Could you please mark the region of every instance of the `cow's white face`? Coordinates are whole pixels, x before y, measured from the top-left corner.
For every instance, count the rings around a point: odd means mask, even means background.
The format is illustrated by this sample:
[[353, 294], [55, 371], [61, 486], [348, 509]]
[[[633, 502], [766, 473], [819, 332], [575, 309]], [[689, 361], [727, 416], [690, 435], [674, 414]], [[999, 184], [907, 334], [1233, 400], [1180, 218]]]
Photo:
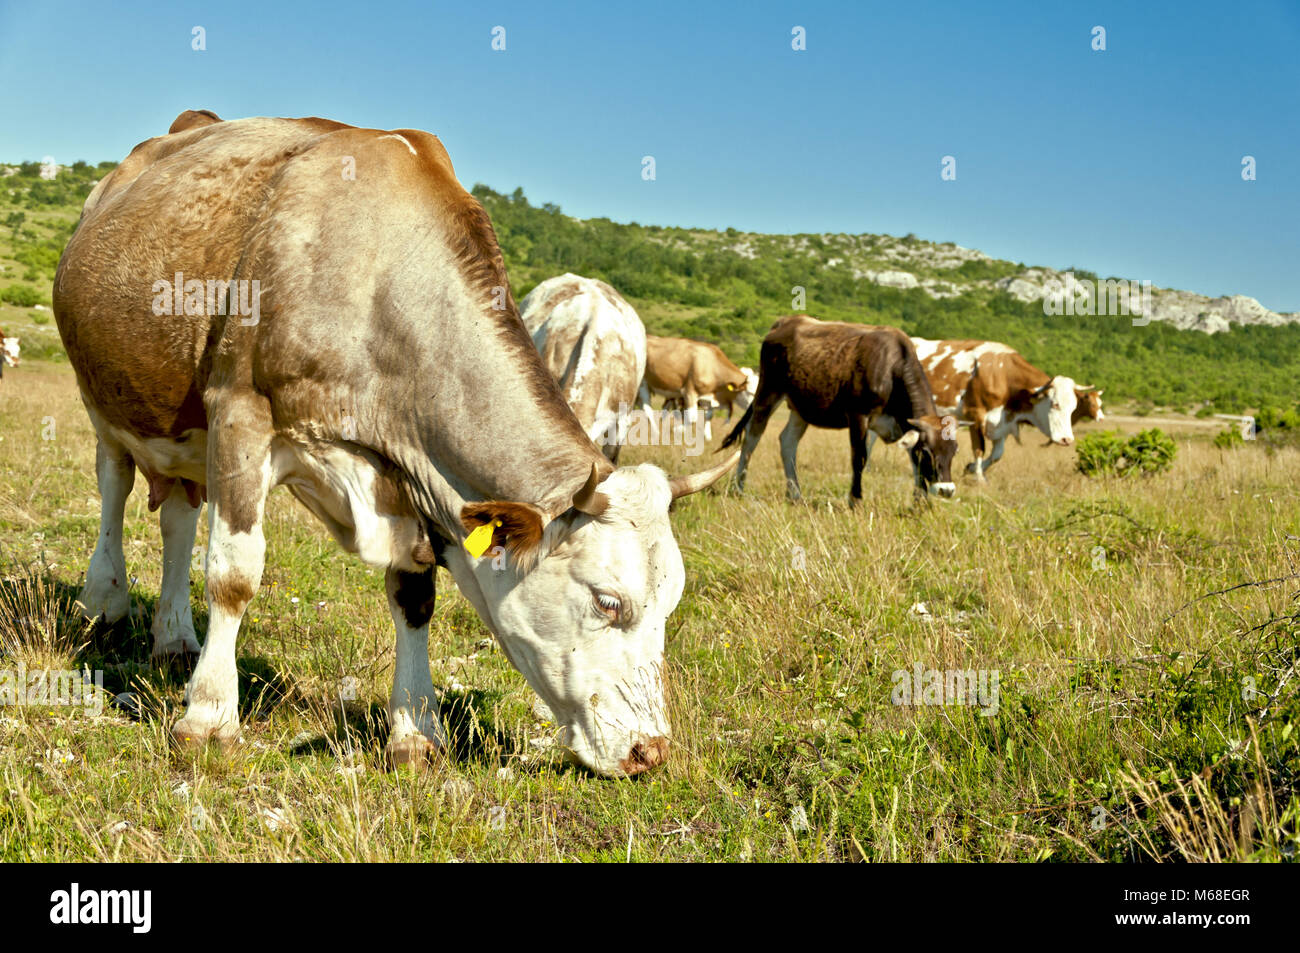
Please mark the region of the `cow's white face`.
[[746, 382], [742, 391], [737, 392], [733, 404], [734, 410], [742, 414], [748, 410], [756, 394], [758, 385], [758, 375], [753, 369], [746, 367], [740, 370], [745, 376]]
[[549, 707], [561, 729], [560, 741], [579, 762], [601, 775], [620, 777], [638, 773], [665, 760], [670, 732], [664, 697], [664, 636], [666, 619], [681, 598], [685, 577], [680, 554], [667, 516], [672, 494], [667, 476], [656, 467], [646, 465], [615, 470], [598, 488], [610, 501], [599, 518], [572, 511], [548, 526], [537, 564], [524, 572], [488, 555], [470, 562], [485, 604], [477, 608], [492, 626], [507, 657]]
[[11, 367], [15, 367], [19, 365], [19, 343], [20, 339], [16, 337], [3, 337], [3, 357], [4, 363]]
[[1034, 424], [1054, 443], [1067, 446], [1073, 443], [1072, 416], [1077, 405], [1076, 384], [1071, 378], [1058, 376], [1051, 379], [1041, 392], [1035, 395], [1034, 412]]

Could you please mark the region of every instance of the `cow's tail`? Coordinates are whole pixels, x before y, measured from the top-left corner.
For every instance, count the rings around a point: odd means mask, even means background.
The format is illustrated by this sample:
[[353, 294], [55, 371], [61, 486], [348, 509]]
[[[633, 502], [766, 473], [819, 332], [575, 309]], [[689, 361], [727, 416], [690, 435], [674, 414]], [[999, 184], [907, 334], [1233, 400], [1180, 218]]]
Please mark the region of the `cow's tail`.
[[723, 449], [730, 447], [738, 441], [746, 429], [753, 416], [754, 408], [757, 402], [757, 400], [752, 401], [742, 417], [737, 424], [724, 439], [716, 452], [720, 452]]

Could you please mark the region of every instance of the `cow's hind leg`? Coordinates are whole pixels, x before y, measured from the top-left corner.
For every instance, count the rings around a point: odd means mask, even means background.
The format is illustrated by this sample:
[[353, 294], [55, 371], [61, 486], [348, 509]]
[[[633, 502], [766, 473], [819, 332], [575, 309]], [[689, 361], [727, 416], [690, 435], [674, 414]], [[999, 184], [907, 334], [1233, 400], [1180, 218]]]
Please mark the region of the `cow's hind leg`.
[[396, 632], [396, 657], [393, 689], [388, 708], [390, 733], [385, 752], [388, 760], [393, 765], [418, 764], [435, 757], [446, 748], [446, 738], [439, 716], [439, 704], [430, 675], [428, 652], [428, 628], [434, 605], [435, 581], [433, 568], [420, 574], [388, 568], [385, 578], [386, 590]]
[[743, 491], [745, 483], [748, 461], [756, 448], [764, 432], [770, 417], [783, 395], [774, 391], [760, 391], [751, 406], [752, 414], [743, 435], [741, 454], [735, 472], [735, 486], [738, 491]]
[[808, 427], [807, 423], [791, 406], [787, 425], [783, 428], [780, 438], [781, 456], [786, 479], [786, 490], [788, 498], [793, 502], [802, 499], [797, 473], [797, 448]]
[[209, 534], [206, 579], [209, 619], [207, 635], [186, 691], [187, 713], [172, 728], [173, 739], [182, 746], [200, 746], [210, 739], [226, 743], [236, 740], [239, 732], [236, 644], [241, 618], [260, 585], [265, 555], [263, 520], [266, 497], [274, 483], [270, 444], [272, 429], [270, 409], [261, 397], [228, 398], [220, 407], [209, 406], [209, 443], [208, 456]]
[[200, 507], [191, 505], [182, 480], [176, 480], [161, 507], [159, 517], [163, 546], [163, 572], [160, 596], [151, 627], [153, 638], [153, 653], [154, 658], [190, 654], [196, 655], [201, 651], [194, 629], [190, 595], [190, 565]]
[[105, 440], [102, 436], [97, 440], [96, 457], [96, 472], [101, 501], [101, 521], [97, 542], [78, 601], [86, 618], [93, 621], [102, 617], [109, 623], [114, 623], [126, 616], [129, 610], [129, 581], [127, 576], [123, 548], [123, 529], [124, 507], [134, 483], [135, 465], [129, 453], [118, 444]]

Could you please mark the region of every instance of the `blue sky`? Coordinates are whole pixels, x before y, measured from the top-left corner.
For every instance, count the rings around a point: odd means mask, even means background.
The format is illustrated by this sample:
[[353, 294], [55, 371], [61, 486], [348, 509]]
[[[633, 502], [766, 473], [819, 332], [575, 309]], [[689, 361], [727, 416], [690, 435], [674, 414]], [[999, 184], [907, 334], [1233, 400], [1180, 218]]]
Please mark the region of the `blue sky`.
[[[443, 138], [463, 182], [524, 191], [580, 217], [776, 232], [883, 232], [962, 244], [1027, 264], [1080, 267], [1210, 294], [1245, 293], [1278, 311], [1300, 308], [1300, 0], [1144, 2], [550, 3], [88, 3], [0, 0], [0, 159], [116, 160], [187, 108], [211, 108], [224, 117], [318, 114], [365, 126], [425, 128]], [[940, 181], [944, 155], [957, 159], [956, 181]], [[806, 27], [807, 50], [791, 50], [791, 28]], [[643, 155], [656, 157], [656, 181], [641, 180]], [[1257, 181], [1240, 178], [1245, 154], [1257, 159]], [[1106, 27], [1107, 51], [1090, 49], [1095, 25]], [[506, 27], [506, 51], [492, 51], [492, 27]], [[195, 24], [206, 28], [206, 51], [190, 49]]]

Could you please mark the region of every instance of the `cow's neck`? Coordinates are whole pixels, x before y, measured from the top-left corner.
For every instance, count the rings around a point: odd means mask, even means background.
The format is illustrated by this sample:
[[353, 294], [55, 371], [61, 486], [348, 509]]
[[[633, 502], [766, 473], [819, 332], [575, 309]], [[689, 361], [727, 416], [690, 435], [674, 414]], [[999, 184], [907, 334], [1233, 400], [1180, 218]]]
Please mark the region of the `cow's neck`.
[[376, 423], [372, 431], [383, 453], [405, 471], [413, 503], [454, 538], [459, 529], [457, 512], [466, 500], [495, 499], [531, 503], [553, 517], [567, 508], [574, 493], [588, 478], [594, 464], [607, 473], [610, 464], [591, 442], [545, 369], [510, 300], [502, 312], [474, 306], [482, 297], [472, 291], [451, 297], [460, 307], [441, 310], [438, 318], [401, 336], [402, 386], [390, 377], [383, 400], [370, 408]]
[[935, 403], [923, 369], [915, 356], [908, 355], [904, 360], [899, 372], [899, 377], [909, 404], [908, 408], [895, 407], [891, 412], [898, 419], [903, 420], [909, 417], [919, 417], [929, 415], [938, 416]]

